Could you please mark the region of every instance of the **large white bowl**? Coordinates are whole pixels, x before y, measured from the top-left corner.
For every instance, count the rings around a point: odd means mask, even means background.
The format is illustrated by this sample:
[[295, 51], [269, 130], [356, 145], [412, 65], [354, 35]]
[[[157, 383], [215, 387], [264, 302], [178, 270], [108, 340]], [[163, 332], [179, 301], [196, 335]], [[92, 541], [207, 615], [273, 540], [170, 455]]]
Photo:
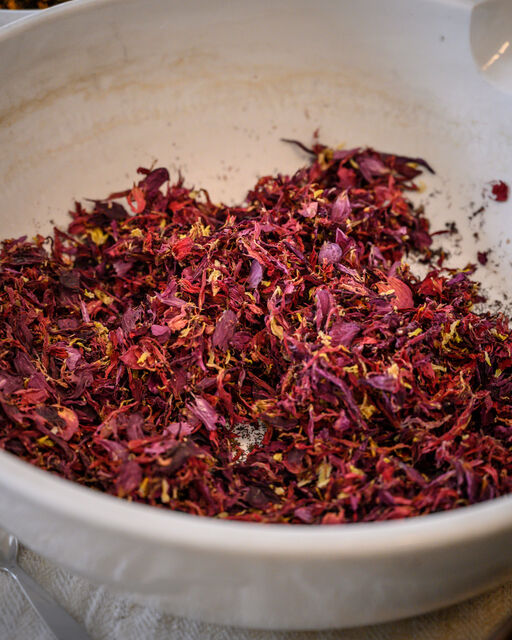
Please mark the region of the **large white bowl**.
[[[240, 199], [257, 174], [296, 168], [304, 159], [297, 150], [280, 142], [279, 137], [296, 137], [308, 142], [318, 126], [327, 143], [370, 144], [385, 150], [426, 157], [439, 171], [423, 196], [436, 226], [455, 218], [463, 237], [458, 263], [476, 259], [476, 248], [467, 214], [482, 202], [482, 187], [495, 177], [512, 181], [512, 101], [486, 85], [472, 65], [468, 42], [469, 2], [413, 0], [281, 0], [214, 2], [206, 0], [88, 0], [60, 6], [0, 30], [0, 180], [2, 237], [50, 230], [50, 219], [62, 225], [74, 197], [100, 197], [131, 184], [137, 167], [157, 162], [183, 171], [190, 184], [207, 185], [215, 198]], [[70, 484], [0, 451], [0, 523], [41, 554], [93, 580], [138, 595], [171, 612], [222, 623], [271, 628], [322, 628], [365, 624], [416, 614], [471, 596], [504, 580], [512, 571], [512, 497], [452, 512], [396, 522], [332, 526], [285, 526], [216, 521], [135, 505]], [[501, 268], [484, 272], [488, 287], [497, 290], [512, 277], [506, 239], [512, 220], [511, 205], [488, 205], [479, 234], [483, 246], [492, 246]]]

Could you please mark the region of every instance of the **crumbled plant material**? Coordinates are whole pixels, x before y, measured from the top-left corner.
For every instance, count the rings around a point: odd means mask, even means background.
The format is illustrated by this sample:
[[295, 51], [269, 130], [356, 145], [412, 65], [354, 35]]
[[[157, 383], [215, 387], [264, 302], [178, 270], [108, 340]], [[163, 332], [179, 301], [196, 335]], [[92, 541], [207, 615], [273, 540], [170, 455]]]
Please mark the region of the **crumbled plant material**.
[[64, 2], [68, 0], [0, 0], [0, 9], [20, 10], [37, 9], [44, 9]]
[[508, 200], [509, 192], [509, 188], [508, 184], [500, 180], [501, 181], [494, 181], [492, 184], [492, 190], [491, 188], [492, 197], [495, 201], [504, 202]]
[[486, 265], [488, 262], [488, 255], [490, 252], [490, 250], [489, 250], [482, 252], [478, 251], [477, 253], [477, 257], [478, 261], [481, 265]]
[[[77, 203], [67, 232], [56, 229], [52, 237], [3, 241], [0, 265], [0, 447], [37, 466], [95, 489], [134, 501], [198, 515], [254, 521], [294, 523], [338, 523], [395, 519], [456, 508], [507, 494], [512, 490], [512, 339], [507, 317], [471, 310], [483, 298], [471, 276], [473, 265], [457, 270], [437, 267], [428, 220], [407, 198], [426, 162], [367, 149], [333, 150], [316, 143], [310, 164], [292, 176], [261, 177], [241, 206], [214, 205], [207, 192], [186, 188], [181, 178], [170, 185], [167, 169], [138, 169], [143, 178], [131, 189], [94, 202], [89, 211]], [[409, 254], [430, 265], [424, 278], [416, 277], [405, 260]], [[241, 446], [237, 433], [257, 433], [249, 451]]]
[[485, 208], [484, 206], [480, 206], [479, 208], [472, 213], [470, 214], [469, 218], [472, 219], [481, 214], [485, 212]]

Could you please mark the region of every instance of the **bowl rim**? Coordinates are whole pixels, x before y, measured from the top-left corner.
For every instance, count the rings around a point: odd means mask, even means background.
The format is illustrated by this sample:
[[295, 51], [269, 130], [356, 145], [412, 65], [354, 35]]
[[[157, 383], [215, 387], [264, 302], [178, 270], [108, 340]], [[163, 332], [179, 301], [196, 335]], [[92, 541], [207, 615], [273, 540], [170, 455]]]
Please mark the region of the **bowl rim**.
[[[228, 555], [246, 555], [286, 558], [306, 556], [313, 559], [343, 557], [389, 556], [404, 554], [419, 548], [423, 550], [459, 545], [504, 532], [512, 532], [512, 494], [481, 503], [444, 512], [390, 521], [324, 525], [306, 525], [268, 524], [202, 517], [124, 500], [96, 491], [42, 470], [7, 452], [0, 450], [0, 487], [7, 489], [10, 495], [45, 510], [50, 514], [73, 520], [77, 527], [82, 524], [111, 534], [171, 547], [216, 551]], [[0, 41], [11, 38], [39, 24], [100, 6], [116, 4], [124, 0], [72, 0], [41, 11], [36, 11], [0, 28]], [[428, 0], [437, 4], [455, 5], [468, 10], [475, 0]]]
[[418, 548], [424, 550], [463, 544], [505, 532], [512, 532], [512, 494], [453, 510], [397, 520], [326, 525], [286, 524], [272, 524], [210, 518], [160, 508], [140, 503], [133, 503], [83, 486], [38, 468], [10, 453], [0, 450], [0, 484], [13, 495], [56, 516], [73, 520], [77, 526], [84, 525], [118, 536], [128, 536], [163, 546], [215, 551], [230, 555], [276, 556], [284, 559], [306, 554], [311, 558], [357, 557], [401, 555]]

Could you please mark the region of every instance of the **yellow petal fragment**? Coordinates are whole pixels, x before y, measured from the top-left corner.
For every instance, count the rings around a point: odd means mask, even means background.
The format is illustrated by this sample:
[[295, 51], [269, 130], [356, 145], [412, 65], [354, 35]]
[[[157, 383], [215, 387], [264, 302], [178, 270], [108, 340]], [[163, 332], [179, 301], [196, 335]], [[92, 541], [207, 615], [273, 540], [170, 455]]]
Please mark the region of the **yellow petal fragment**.
[[284, 331], [277, 321], [273, 315], [270, 321], [270, 327], [273, 334], [275, 336], [280, 340], [284, 340]]

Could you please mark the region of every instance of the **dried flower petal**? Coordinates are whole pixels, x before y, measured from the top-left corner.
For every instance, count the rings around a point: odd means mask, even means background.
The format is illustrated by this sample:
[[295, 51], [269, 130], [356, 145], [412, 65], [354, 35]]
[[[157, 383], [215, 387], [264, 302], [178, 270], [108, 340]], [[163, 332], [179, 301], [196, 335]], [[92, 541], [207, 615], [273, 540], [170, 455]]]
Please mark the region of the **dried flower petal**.
[[319, 260], [320, 264], [334, 264], [338, 263], [341, 259], [343, 253], [342, 250], [338, 244], [330, 242], [325, 242], [322, 246], [319, 253]]
[[197, 397], [192, 405], [189, 405], [189, 409], [194, 416], [200, 420], [209, 431], [215, 431], [217, 427], [216, 425], [219, 420], [218, 414], [208, 401], [201, 397]]
[[222, 350], [227, 350], [229, 343], [234, 336], [237, 319], [235, 313], [228, 309], [222, 315], [218, 322], [212, 337], [212, 346], [220, 348]]
[[499, 202], [504, 202], [508, 200], [509, 192], [509, 188], [508, 184], [502, 181], [496, 181], [492, 183], [492, 191], [493, 199]]
[[263, 278], [263, 269], [261, 265], [257, 260], [253, 260], [251, 266], [250, 272], [247, 280], [247, 284], [250, 288], [254, 289], [258, 288], [258, 287], [261, 282]]

